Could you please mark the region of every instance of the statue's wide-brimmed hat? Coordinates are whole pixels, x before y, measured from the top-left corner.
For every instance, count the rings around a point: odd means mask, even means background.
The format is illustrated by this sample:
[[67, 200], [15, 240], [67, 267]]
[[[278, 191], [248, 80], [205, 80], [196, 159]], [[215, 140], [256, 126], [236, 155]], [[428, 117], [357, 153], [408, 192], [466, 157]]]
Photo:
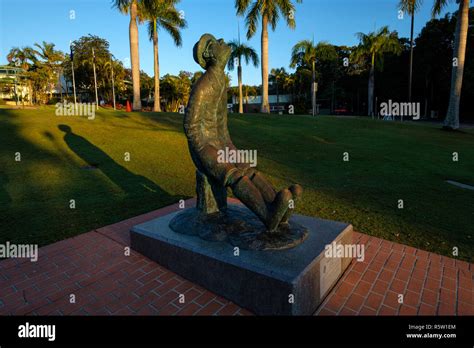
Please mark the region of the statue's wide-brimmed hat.
[[216, 38], [213, 35], [209, 34], [203, 34], [200, 39], [194, 46], [193, 51], [193, 55], [194, 59], [201, 67], [205, 69], [207, 65], [207, 63], [205, 59], [204, 58], [203, 54], [207, 47], [209, 41], [214, 40], [215, 42]]

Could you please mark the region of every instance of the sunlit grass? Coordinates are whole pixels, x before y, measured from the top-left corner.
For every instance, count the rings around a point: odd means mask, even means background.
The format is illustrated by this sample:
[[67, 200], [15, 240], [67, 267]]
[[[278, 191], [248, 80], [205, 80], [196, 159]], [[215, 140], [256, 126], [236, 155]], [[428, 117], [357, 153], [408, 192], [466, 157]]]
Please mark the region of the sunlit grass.
[[[229, 123], [231, 134], [237, 146], [258, 151], [258, 166], [279, 189], [297, 181], [305, 187], [303, 203], [297, 208], [299, 213], [352, 223], [358, 231], [451, 256], [453, 247], [458, 247], [461, 259], [472, 260], [474, 255], [472, 224], [474, 211], [474, 192], [444, 183], [448, 179], [474, 185], [474, 132], [456, 133], [441, 132], [438, 127], [375, 121], [363, 118], [346, 118], [290, 116], [231, 115]], [[46, 244], [171, 204], [182, 198], [194, 196], [194, 167], [191, 161], [182, 127], [182, 114], [131, 113], [100, 111], [94, 120], [78, 117], [56, 117], [52, 108], [42, 108], [38, 110], [0, 110], [0, 242], [9, 241]], [[21, 152], [22, 162], [14, 162], [15, 152]], [[452, 162], [452, 152], [459, 152], [459, 162]], [[76, 210], [69, 209], [70, 199], [76, 200]], [[60, 125], [69, 126], [72, 134], [60, 129]], [[398, 199], [403, 199], [404, 209], [398, 209]], [[349, 162], [342, 161], [345, 151], [349, 156]], [[127, 162], [124, 155], [128, 152], [131, 160]]]

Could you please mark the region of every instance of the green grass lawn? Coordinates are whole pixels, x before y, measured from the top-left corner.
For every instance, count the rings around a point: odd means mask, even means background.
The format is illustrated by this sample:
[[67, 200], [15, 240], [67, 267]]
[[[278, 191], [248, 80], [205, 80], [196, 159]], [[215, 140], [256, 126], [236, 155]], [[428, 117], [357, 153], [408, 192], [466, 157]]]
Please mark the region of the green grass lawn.
[[[350, 118], [287, 116], [231, 115], [229, 123], [230, 132], [237, 147], [258, 150], [258, 166], [279, 189], [297, 181], [305, 188], [303, 201], [297, 208], [298, 213], [352, 223], [357, 231], [450, 256], [454, 247], [459, 247], [459, 258], [473, 262], [474, 255], [473, 217], [474, 213], [474, 192], [453, 186], [444, 181], [448, 179], [474, 185], [474, 132], [448, 133], [431, 126], [374, 121], [363, 118]], [[0, 110], [0, 242], [32, 243], [47, 244], [162, 207], [194, 195], [194, 167], [191, 161], [182, 128], [182, 114], [131, 113], [100, 111], [94, 120], [78, 117], [55, 117], [54, 108], [44, 108], [36, 110]], [[459, 162], [452, 162], [452, 152], [459, 152]], [[21, 162], [15, 162], [15, 152], [21, 152]], [[349, 162], [343, 162], [343, 152], [349, 153]], [[404, 209], [398, 209], [398, 199], [404, 200]], [[76, 209], [70, 209], [70, 199], [75, 199]], [[130, 153], [130, 162], [125, 161], [125, 152]]]

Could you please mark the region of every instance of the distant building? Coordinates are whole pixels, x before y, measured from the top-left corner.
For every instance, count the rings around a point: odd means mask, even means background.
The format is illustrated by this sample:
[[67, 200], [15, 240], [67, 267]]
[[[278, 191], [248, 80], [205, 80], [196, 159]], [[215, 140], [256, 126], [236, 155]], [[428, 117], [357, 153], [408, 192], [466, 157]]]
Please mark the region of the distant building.
[[5, 101], [8, 104], [15, 104], [25, 102], [31, 103], [32, 96], [28, 82], [25, 76], [25, 70], [21, 68], [17, 67], [7, 66], [0, 66], [0, 99]]
[[[292, 96], [288, 94], [278, 95], [269, 95], [270, 112], [277, 113], [281, 112], [284, 113], [288, 113], [288, 108], [292, 103]], [[255, 113], [260, 112], [260, 109], [262, 101], [262, 96], [243, 96], [243, 104], [244, 112], [249, 113]], [[237, 95], [232, 97], [233, 111], [238, 112], [239, 98]]]
[[67, 81], [64, 75], [60, 74], [58, 79], [53, 88], [48, 90], [48, 94], [50, 90], [55, 97], [60, 97], [62, 94], [71, 95], [73, 94], [73, 89], [72, 82]]

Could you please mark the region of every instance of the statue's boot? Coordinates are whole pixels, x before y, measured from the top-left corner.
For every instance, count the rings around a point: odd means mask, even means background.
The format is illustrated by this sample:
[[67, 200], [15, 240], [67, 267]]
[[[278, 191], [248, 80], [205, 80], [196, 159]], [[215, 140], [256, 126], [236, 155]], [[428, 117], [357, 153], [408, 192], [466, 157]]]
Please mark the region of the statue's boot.
[[235, 183], [231, 187], [233, 192], [236, 197], [254, 213], [255, 213], [264, 224], [269, 231], [274, 231], [278, 226], [289, 207], [289, 202], [292, 198], [292, 194], [287, 188], [277, 193], [272, 203], [268, 204], [267, 205], [259, 189], [247, 176], [243, 176]]
[[278, 226], [289, 209], [289, 203], [293, 196], [289, 189], [283, 189], [277, 193], [274, 201], [269, 206], [269, 214], [268, 221], [266, 225], [270, 232], [274, 231]]
[[[293, 203], [296, 204], [296, 203], [301, 197], [303, 192], [303, 188], [298, 184], [294, 184], [289, 187], [289, 189], [292, 195]], [[285, 215], [281, 221], [281, 223], [288, 223], [289, 219], [294, 211], [294, 207], [288, 209]]]
[[247, 176], [243, 176], [232, 185], [231, 184], [232, 191], [236, 197], [256, 215], [265, 225], [269, 215], [267, 207], [264, 199], [261, 194], [259, 190], [252, 182]]
[[277, 193], [276, 192], [271, 184], [260, 172], [256, 171], [254, 171], [254, 172], [250, 177], [255, 186], [259, 189], [266, 203], [268, 204], [272, 203], [275, 199]]

